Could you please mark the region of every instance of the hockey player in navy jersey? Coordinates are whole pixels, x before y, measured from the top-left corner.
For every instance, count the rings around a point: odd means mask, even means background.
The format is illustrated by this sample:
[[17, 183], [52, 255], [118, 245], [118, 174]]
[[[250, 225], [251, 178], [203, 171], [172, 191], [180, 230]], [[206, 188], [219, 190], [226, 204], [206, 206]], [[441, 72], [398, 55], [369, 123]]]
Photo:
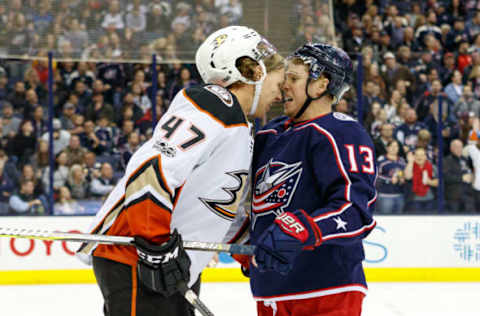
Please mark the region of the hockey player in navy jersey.
[[110, 235], [135, 236], [135, 247], [86, 243], [79, 248], [78, 256], [88, 263], [92, 263], [96, 278], [105, 300], [105, 316], [187, 316], [195, 314], [184, 296], [185, 284], [198, 291], [200, 274], [213, 256], [213, 252], [185, 251], [182, 245], [182, 237], [186, 240], [219, 242], [223, 241], [236, 215], [239, 203], [247, 182], [253, 149], [253, 137], [247, 115], [262, 117], [272, 102], [281, 100], [281, 85], [284, 79], [284, 60], [268, 42], [252, 28], [232, 26], [217, 31], [209, 36], [199, 48], [196, 55], [196, 65], [205, 85], [184, 89], [178, 93], [156, 126], [153, 136], [135, 152], [129, 161], [124, 175], [107, 198], [90, 227], [92, 233]]
[[325, 44], [305, 44], [290, 56], [283, 88], [285, 117], [278, 118], [269, 123], [256, 135], [252, 168], [253, 174], [253, 195], [251, 215], [250, 242], [258, 247], [250, 267], [251, 289], [257, 304], [258, 315], [263, 316], [349, 315], [360, 316], [362, 302], [367, 290], [362, 263], [364, 256], [362, 241], [374, 227], [376, 223], [372, 216], [376, 197], [375, 183], [376, 169], [373, 143], [364, 128], [354, 119], [344, 114], [331, 111], [333, 106], [352, 85], [352, 62], [343, 50]]

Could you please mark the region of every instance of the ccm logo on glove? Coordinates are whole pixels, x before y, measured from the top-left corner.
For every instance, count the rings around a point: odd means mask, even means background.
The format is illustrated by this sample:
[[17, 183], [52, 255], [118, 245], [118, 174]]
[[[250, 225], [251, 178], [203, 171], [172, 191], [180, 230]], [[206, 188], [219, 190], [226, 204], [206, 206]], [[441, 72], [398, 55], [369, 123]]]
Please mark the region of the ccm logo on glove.
[[158, 256], [154, 255], [150, 255], [137, 250], [137, 252], [140, 258], [153, 264], [157, 264], [166, 263], [172, 259], [174, 259], [178, 257], [178, 248], [175, 248], [173, 252], [169, 252], [163, 255]]
[[282, 230], [285, 233], [295, 238], [303, 243], [308, 239], [309, 233], [305, 227], [298, 218], [293, 214], [289, 212], [284, 212], [284, 213], [276, 217], [275, 222]]

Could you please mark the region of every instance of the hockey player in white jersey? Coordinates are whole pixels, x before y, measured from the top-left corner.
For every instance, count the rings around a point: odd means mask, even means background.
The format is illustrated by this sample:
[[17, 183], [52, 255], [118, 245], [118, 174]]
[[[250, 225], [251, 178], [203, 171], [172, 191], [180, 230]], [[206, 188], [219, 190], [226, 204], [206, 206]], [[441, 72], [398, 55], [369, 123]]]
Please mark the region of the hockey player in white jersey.
[[97, 281], [105, 300], [105, 315], [116, 316], [193, 315], [192, 309], [177, 288], [177, 284], [184, 282], [197, 291], [199, 286], [199, 275], [212, 257], [214, 253], [185, 251], [182, 246], [182, 239], [215, 242], [223, 242], [236, 214], [241, 195], [246, 188], [253, 147], [251, 127], [246, 116], [262, 117], [271, 103], [281, 100], [280, 88], [284, 77], [284, 61], [271, 44], [254, 30], [240, 26], [232, 26], [217, 31], [210, 35], [196, 52], [196, 65], [206, 85], [185, 89], [178, 93], [156, 127], [152, 138], [134, 153], [127, 166], [125, 174], [105, 201], [90, 228], [90, 233], [112, 235], [135, 236], [136, 247], [84, 243], [79, 249], [78, 256], [85, 261], [92, 262]]

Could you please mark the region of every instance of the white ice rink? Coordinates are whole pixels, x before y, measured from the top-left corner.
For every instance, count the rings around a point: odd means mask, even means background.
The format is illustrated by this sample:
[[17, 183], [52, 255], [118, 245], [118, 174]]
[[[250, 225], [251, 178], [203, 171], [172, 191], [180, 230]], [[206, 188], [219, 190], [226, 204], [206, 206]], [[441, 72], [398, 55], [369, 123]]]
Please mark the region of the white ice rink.
[[[362, 316], [480, 316], [480, 283], [369, 283], [369, 293], [364, 303], [364, 310]], [[94, 284], [86, 285], [44, 285], [14, 286], [0, 286], [0, 300], [1, 316], [102, 316], [102, 301], [100, 292]], [[238, 316], [255, 315], [255, 304], [250, 297], [248, 283], [204, 283], [202, 287], [201, 298], [216, 316]]]

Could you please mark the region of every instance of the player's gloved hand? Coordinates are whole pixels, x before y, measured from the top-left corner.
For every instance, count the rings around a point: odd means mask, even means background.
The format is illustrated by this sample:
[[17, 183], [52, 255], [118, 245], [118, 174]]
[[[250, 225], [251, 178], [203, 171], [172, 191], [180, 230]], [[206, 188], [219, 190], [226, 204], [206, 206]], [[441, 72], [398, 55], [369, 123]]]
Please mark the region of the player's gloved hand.
[[182, 282], [187, 284], [190, 279], [189, 269], [191, 264], [190, 258], [184, 249], [181, 236], [175, 228], [168, 241], [160, 245], [152, 244], [137, 235], [134, 239], [134, 243], [137, 249], [138, 258], [139, 258], [137, 265], [138, 278], [145, 287], [154, 292], [161, 294], [166, 297], [170, 296], [179, 290], [177, 285]]
[[271, 271], [275, 271], [281, 274], [285, 275], [292, 269], [294, 261], [301, 251], [305, 249], [310, 250], [321, 244], [322, 239], [322, 235], [318, 226], [308, 214], [303, 209], [292, 212], [286, 212], [276, 217], [274, 222], [259, 238], [256, 246], [255, 255], [255, 261], [260, 272]]

